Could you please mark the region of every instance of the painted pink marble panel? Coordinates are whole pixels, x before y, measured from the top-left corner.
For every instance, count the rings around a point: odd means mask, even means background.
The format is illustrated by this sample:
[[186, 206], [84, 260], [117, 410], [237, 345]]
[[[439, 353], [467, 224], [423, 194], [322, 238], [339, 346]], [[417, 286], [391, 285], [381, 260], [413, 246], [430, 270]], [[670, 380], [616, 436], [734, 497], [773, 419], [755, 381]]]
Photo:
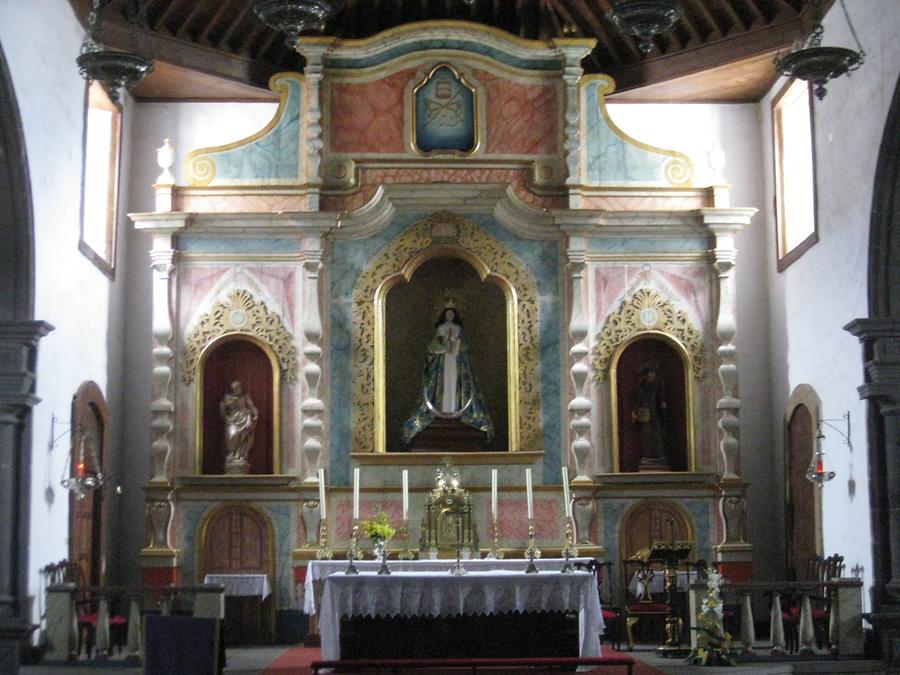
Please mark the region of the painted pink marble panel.
[[[191, 328], [188, 323], [193, 317], [197, 306], [210, 292], [213, 287], [230, 268], [224, 267], [217, 267], [213, 268], [187, 265], [182, 265], [178, 271], [180, 296], [178, 325], [183, 333]], [[182, 334], [182, 340], [186, 339], [186, 335]]]
[[[525, 498], [504, 498], [501, 494], [498, 505], [498, 515], [501, 545], [515, 545], [527, 542], [528, 534], [527, 504]], [[545, 541], [562, 541], [564, 537], [564, 528], [559, 500], [550, 498], [540, 498], [535, 496], [533, 504], [535, 525], [535, 539]], [[488, 503], [484, 518], [486, 523], [490, 523], [490, 506]], [[489, 546], [491, 541], [485, 540], [482, 545]]]
[[173, 210], [178, 211], [198, 213], [241, 213], [298, 211], [303, 212], [312, 210], [309, 196], [305, 194], [224, 194], [219, 193], [199, 194], [188, 194], [180, 193], [175, 196]]
[[[294, 313], [296, 309], [295, 300], [296, 268], [265, 266], [257, 266], [253, 267], [247, 266], [246, 270], [261, 281], [265, 287], [279, 303], [283, 313], [282, 320], [287, 328], [293, 332], [296, 319]], [[269, 307], [270, 310], [277, 309]]]
[[487, 123], [485, 153], [492, 154], [548, 155], [560, 152], [560, 92], [558, 83], [526, 84], [512, 81], [485, 71], [474, 71], [474, 76], [483, 84], [486, 94]]
[[[387, 513], [389, 522], [396, 528], [402, 521], [402, 504], [400, 498], [388, 499], [378, 495], [371, 496], [361, 493], [359, 506], [360, 520], [370, 519], [377, 514], [379, 508]], [[335, 529], [330, 534], [330, 541], [335, 542], [334, 536], [339, 541], [349, 541], [352, 533], [352, 494], [333, 497], [332, 508], [334, 513], [333, 522], [329, 525]], [[364, 551], [372, 545], [360, 528], [359, 537], [359, 547]], [[417, 547], [417, 542], [412, 543]]]
[[333, 82], [329, 88], [330, 105], [329, 143], [331, 152], [352, 153], [402, 153], [406, 150], [404, 141], [403, 128], [404, 113], [403, 109], [404, 89], [415, 73], [415, 69], [406, 69], [384, 78], [364, 83]]

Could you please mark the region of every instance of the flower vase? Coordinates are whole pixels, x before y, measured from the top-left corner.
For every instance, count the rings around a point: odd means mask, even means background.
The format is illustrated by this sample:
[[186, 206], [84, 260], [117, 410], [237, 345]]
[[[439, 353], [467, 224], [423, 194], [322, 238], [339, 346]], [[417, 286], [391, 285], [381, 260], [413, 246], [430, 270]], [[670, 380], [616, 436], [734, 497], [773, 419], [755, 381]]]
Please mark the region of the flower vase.
[[373, 553], [376, 559], [381, 561], [381, 565], [378, 571], [379, 575], [391, 574], [386, 562], [387, 552], [384, 540], [378, 539], [373, 539]]

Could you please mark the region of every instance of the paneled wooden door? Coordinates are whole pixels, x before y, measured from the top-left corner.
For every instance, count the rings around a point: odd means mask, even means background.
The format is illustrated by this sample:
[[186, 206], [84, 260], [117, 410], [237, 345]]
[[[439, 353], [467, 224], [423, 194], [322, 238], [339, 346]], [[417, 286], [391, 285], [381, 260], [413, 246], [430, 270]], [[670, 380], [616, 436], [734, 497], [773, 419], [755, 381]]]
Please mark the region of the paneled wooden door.
[[818, 520], [816, 486], [806, 478], [806, 472], [814, 453], [815, 433], [812, 414], [806, 405], [800, 404], [795, 407], [789, 419], [787, 431], [787, 453], [786, 528], [789, 577], [799, 580], [805, 579], [809, 560], [820, 552], [820, 526]]

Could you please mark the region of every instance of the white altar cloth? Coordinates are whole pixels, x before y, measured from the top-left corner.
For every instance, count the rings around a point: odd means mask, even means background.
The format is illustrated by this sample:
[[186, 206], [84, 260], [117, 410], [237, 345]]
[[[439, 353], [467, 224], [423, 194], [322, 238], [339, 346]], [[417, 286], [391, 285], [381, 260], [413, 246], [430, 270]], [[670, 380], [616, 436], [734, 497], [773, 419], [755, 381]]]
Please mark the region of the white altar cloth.
[[207, 574], [204, 579], [204, 585], [220, 585], [225, 587], [225, 596], [257, 596], [264, 600], [271, 594], [271, 586], [267, 575], [263, 574]]
[[379, 575], [373, 572], [362, 572], [358, 575], [333, 574], [327, 577], [319, 615], [319, 625], [323, 660], [340, 659], [340, 617], [364, 617], [419, 616], [442, 617], [465, 615], [550, 611], [577, 611], [579, 616], [579, 655], [584, 656], [600, 656], [600, 637], [604, 628], [595, 578], [591, 573], [579, 571], [568, 575], [553, 571], [531, 574], [501, 570], [487, 570], [456, 576], [449, 573], [394, 571], [389, 575]]
[[[333, 574], [342, 574], [348, 567], [347, 560], [314, 560], [309, 562], [304, 585], [304, 594], [303, 611], [308, 614], [316, 614], [322, 592], [322, 584], [325, 578]], [[436, 572], [448, 572], [450, 568], [455, 566], [455, 559], [389, 560], [388, 564], [392, 572], [401, 571]], [[529, 560], [514, 558], [508, 559], [474, 559], [461, 561], [461, 567], [467, 571], [478, 572], [493, 570], [525, 571]], [[534, 561], [537, 568], [542, 571], [559, 571], [564, 563], [563, 558], [542, 558]], [[355, 560], [354, 565], [362, 572], [374, 572], [380, 568], [380, 560]], [[591, 558], [571, 558], [572, 563], [588, 564]]]

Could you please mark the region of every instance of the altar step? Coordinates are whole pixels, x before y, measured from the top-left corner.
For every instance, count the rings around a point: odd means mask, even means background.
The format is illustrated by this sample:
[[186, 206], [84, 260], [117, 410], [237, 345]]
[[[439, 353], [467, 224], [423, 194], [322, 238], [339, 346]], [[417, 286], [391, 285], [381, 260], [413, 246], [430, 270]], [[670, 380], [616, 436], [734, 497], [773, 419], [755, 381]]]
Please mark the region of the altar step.
[[592, 667], [587, 673], [624, 673], [634, 675], [635, 660], [627, 655], [599, 657], [485, 658], [401, 659], [371, 659], [315, 661], [311, 664], [312, 675], [317, 675], [321, 672], [382, 674], [419, 673], [490, 673], [494, 675], [524, 673], [535, 675], [539, 673], [556, 673], [575, 670], [580, 667]]

